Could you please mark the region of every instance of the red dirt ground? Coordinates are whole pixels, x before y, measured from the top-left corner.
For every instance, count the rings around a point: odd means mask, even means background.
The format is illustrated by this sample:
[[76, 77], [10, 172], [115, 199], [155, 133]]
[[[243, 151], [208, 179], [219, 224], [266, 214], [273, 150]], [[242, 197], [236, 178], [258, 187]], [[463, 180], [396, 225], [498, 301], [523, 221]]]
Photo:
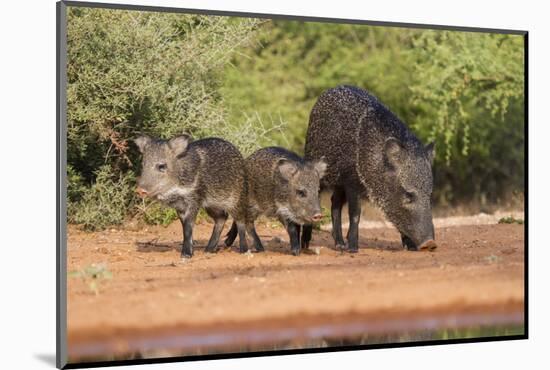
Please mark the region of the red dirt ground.
[[[152, 227], [138, 231], [120, 230], [86, 233], [70, 225], [68, 235], [68, 272], [81, 271], [93, 264], [102, 264], [113, 275], [109, 278], [86, 278], [70, 275], [68, 279], [68, 338], [70, 355], [71, 345], [93, 340], [102, 340], [132, 333], [167, 330], [171, 328], [205, 328], [223, 325], [237, 326], [257, 322], [267, 323], [302, 318], [327, 316], [364, 315], [395, 317], [414, 314], [446, 311], [461, 312], [515, 312], [523, 310], [524, 294], [524, 226], [515, 224], [460, 226], [436, 229], [438, 248], [435, 252], [410, 252], [402, 249], [397, 231], [391, 228], [361, 229], [360, 253], [350, 254], [334, 250], [331, 235], [325, 231], [315, 231], [310, 249], [297, 257], [291, 256], [285, 229], [262, 225], [257, 228], [266, 248], [266, 253], [239, 254], [235, 248], [221, 250], [216, 254], [205, 254], [203, 250], [213, 226], [207, 223], [197, 225], [195, 231], [195, 256], [189, 260], [180, 260], [181, 226], [176, 222], [167, 227]], [[95, 289], [89, 284], [92, 280], [96, 283]]]

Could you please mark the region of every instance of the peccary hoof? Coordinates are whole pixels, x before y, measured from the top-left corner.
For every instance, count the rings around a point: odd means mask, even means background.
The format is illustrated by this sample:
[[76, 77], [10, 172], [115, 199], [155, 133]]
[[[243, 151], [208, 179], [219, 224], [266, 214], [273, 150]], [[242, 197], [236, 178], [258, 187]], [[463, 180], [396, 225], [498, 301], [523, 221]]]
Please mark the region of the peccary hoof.
[[214, 247], [208, 247], [208, 245], [205, 249], [205, 252], [208, 253], [216, 253], [218, 252], [218, 248], [216, 246]]
[[346, 246], [349, 253], [357, 253], [358, 251], [358, 245], [350, 245], [347, 243], [346, 242]]
[[255, 248], [256, 252], [265, 252], [265, 250], [263, 246], [261, 245], [256, 245]]
[[248, 248], [246, 247], [240, 247], [239, 250], [240, 253], [243, 254], [248, 252]]
[[295, 256], [298, 256], [300, 253], [300, 249], [298, 248], [294, 248], [296, 249], [291, 249], [291, 253]]
[[181, 255], [182, 258], [191, 258], [193, 255], [193, 244], [190, 244], [192, 243], [186, 245], [185, 241], [182, 246]]
[[344, 244], [336, 243], [335, 246], [336, 249], [340, 251], [344, 251], [346, 249], [346, 245]]

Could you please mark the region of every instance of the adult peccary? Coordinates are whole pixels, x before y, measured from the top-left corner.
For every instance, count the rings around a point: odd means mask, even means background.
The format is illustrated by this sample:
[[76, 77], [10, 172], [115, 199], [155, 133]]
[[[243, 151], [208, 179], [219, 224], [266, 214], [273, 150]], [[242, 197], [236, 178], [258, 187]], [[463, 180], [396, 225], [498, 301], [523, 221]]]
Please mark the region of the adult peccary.
[[[255, 249], [262, 252], [264, 249], [254, 227], [254, 221], [261, 215], [277, 217], [285, 227], [289, 235], [292, 253], [297, 256], [300, 252], [300, 233], [302, 225], [320, 221], [322, 217], [319, 198], [320, 181], [326, 170], [326, 164], [322, 159], [313, 161], [305, 161], [295, 153], [279, 147], [267, 147], [255, 152], [245, 160], [248, 179], [248, 201], [247, 230], [253, 238]], [[237, 227], [234, 222], [224, 243], [228, 246], [232, 244], [237, 234]]]
[[192, 235], [194, 223], [199, 209], [203, 207], [215, 222], [213, 232], [205, 250], [212, 253], [216, 250], [220, 235], [229, 213], [235, 219], [240, 239], [240, 253], [248, 251], [245, 232], [246, 202], [246, 184], [244, 160], [237, 148], [227, 141], [217, 138], [210, 138], [194, 141], [187, 135], [181, 135], [168, 140], [164, 140], [143, 136], [134, 140], [143, 155], [141, 175], [138, 180], [136, 190], [139, 195], [152, 197], [176, 209], [183, 228], [184, 240], [183, 238], [182, 257], [189, 257], [193, 256], [193, 242]]
[[[358, 251], [358, 226], [360, 219], [361, 207], [360, 198], [367, 198], [380, 207], [388, 218], [400, 232], [403, 246], [410, 250], [435, 249], [434, 232], [431, 208], [431, 199], [433, 184], [432, 166], [434, 153], [434, 144], [423, 146], [411, 131], [387, 108], [370, 93], [357, 87], [341, 86], [324, 91], [311, 111], [305, 146], [305, 159], [310, 161], [324, 157], [329, 169], [320, 186], [332, 191], [331, 202], [332, 233], [337, 247], [344, 248], [341, 224], [341, 212], [343, 204], [348, 203], [349, 213], [348, 250], [352, 252]], [[302, 244], [307, 244], [311, 237], [311, 227], [305, 227], [302, 236]]]

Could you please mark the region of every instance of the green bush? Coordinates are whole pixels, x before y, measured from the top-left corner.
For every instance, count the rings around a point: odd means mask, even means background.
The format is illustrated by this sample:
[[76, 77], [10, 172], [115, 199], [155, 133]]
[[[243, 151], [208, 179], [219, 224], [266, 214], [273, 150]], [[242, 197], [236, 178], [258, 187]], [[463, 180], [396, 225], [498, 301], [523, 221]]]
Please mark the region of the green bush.
[[95, 172], [95, 183], [89, 188], [84, 191], [81, 199], [77, 201], [69, 201], [68, 206], [69, 222], [80, 224], [87, 230], [96, 230], [101, 229], [113, 224], [119, 224], [124, 220], [127, 215], [129, 206], [132, 202], [133, 196], [134, 182], [134, 178], [131, 173], [121, 174], [115, 174], [110, 166], [105, 165]]
[[498, 222], [500, 224], [524, 224], [524, 220], [520, 219], [517, 219], [512, 216], [502, 217]]
[[[275, 120], [287, 123], [287, 138], [290, 149], [302, 154], [310, 111], [319, 95], [326, 89], [344, 84], [355, 85], [371, 90], [404, 119], [411, 115], [407, 106], [407, 84], [411, 79], [414, 65], [408, 62], [411, 56], [406, 53], [418, 31], [407, 29], [310, 22], [281, 21], [265, 22], [257, 33], [258, 42], [242, 48], [233, 58], [232, 64], [226, 67], [225, 82], [221, 90], [231, 110], [232, 118], [236, 120], [253, 109], [266, 121]], [[277, 139], [282, 145], [287, 142]]]
[[[410, 89], [413, 93], [412, 103], [422, 108], [413, 125], [423, 136], [441, 143], [444, 149], [440, 155], [449, 163], [453, 156], [467, 156], [471, 148], [480, 143], [471, 143], [486, 131], [501, 128], [491, 127], [504, 121], [510, 105], [519, 102], [523, 103], [524, 78], [523, 73], [523, 38], [518, 36], [442, 31], [425, 31], [412, 41], [414, 47], [411, 51], [415, 62], [413, 83]], [[523, 116], [517, 115], [515, 124], [522, 130]], [[481, 136], [483, 145], [487, 147], [489, 138]]]
[[[422, 141], [436, 141], [434, 197], [437, 205], [457, 204], [463, 201], [498, 202], [511, 192], [523, 192], [524, 154], [523, 40], [521, 36], [407, 29], [391, 27], [238, 18], [68, 7], [68, 112], [68, 221], [84, 224], [88, 229], [100, 229], [112, 223], [119, 223], [128, 215], [136, 215], [153, 224], [166, 224], [175, 219], [175, 212], [156, 205], [144, 210], [131, 191], [139, 168], [139, 155], [129, 140], [143, 133], [166, 138], [185, 131], [196, 138], [216, 136], [232, 141], [246, 156], [259, 147], [277, 144], [302, 154], [310, 110], [318, 97], [325, 89], [344, 84], [355, 85], [369, 90], [411, 127]], [[98, 194], [103, 188], [107, 195]]]
[[[254, 115], [236, 122], [228, 121], [223, 99], [219, 92], [225, 66], [236, 48], [249, 42], [259, 21], [254, 19], [239, 19], [207, 16], [68, 7], [68, 90], [68, 196], [69, 200], [68, 221], [85, 224], [88, 229], [96, 229], [120, 222], [125, 214], [136, 212], [131, 194], [126, 192], [126, 186], [131, 187], [139, 165], [139, 155], [129, 142], [132, 138], [143, 133], [166, 138], [183, 132], [190, 133], [195, 139], [211, 136], [223, 137], [234, 143], [246, 154], [259, 147], [260, 142], [270, 142], [266, 135], [279, 127], [271, 122], [266, 130]], [[105, 173], [124, 179], [124, 189], [109, 189], [109, 185], [118, 186], [119, 182], [96, 178]], [[150, 222], [166, 222], [173, 217], [163, 211], [157, 215], [147, 214]], [[104, 189], [108, 195], [100, 196], [98, 188]], [[112, 215], [103, 214], [107, 209]]]
[[175, 209], [166, 207], [159, 203], [155, 202], [144, 202], [144, 206], [139, 208], [142, 211], [143, 219], [147, 224], [167, 226], [173, 221], [178, 219], [177, 213]]
[[414, 39], [412, 52], [415, 68], [410, 89], [412, 93], [411, 103], [420, 110], [410, 125], [419, 135], [429, 141], [435, 141], [438, 154], [436, 160], [436, 194], [438, 203], [455, 203], [472, 195], [477, 196], [480, 203], [497, 202], [515, 191], [523, 191], [524, 183], [524, 87], [523, 40], [522, 36], [458, 32], [426, 31]]
[[87, 189], [86, 185], [84, 184], [84, 180], [78, 171], [74, 169], [72, 165], [69, 164], [67, 167], [67, 197], [70, 202], [76, 202], [80, 200]]
[[434, 197], [437, 205], [457, 204], [464, 201], [499, 202], [514, 192], [524, 192], [524, 94], [523, 36], [467, 32], [421, 30], [363, 25], [350, 25], [304, 22], [275, 21], [266, 23], [258, 32], [259, 42], [243, 48], [226, 70], [226, 81], [222, 90], [235, 119], [253, 107], [262, 118], [277, 117], [288, 124], [287, 139], [291, 149], [302, 153], [310, 110], [318, 97], [324, 90], [342, 84], [351, 84], [370, 90], [414, 131], [423, 142], [435, 141], [436, 149]]
[[313, 227], [316, 230], [321, 230], [321, 226], [327, 224], [331, 223], [331, 216], [330, 209], [325, 207], [322, 207], [321, 209], [322, 217], [321, 221], [317, 223], [314, 224]]
[[[160, 203], [152, 201], [144, 200], [140, 206], [137, 206], [139, 214], [147, 224], [154, 225], [168, 226], [174, 221], [178, 219], [178, 215], [176, 210], [165, 206]], [[196, 219], [196, 223], [200, 223], [210, 219], [210, 218], [204, 209], [200, 209]]]

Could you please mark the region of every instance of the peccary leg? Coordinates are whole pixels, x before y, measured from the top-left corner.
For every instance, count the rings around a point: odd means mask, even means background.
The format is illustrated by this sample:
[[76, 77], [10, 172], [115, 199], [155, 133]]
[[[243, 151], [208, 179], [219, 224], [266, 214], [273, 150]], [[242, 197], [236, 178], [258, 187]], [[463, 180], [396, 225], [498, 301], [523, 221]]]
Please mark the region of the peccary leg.
[[193, 240], [192, 235], [194, 223], [198, 211], [189, 209], [185, 212], [178, 212], [178, 215], [182, 224], [184, 237], [182, 249], [181, 256], [187, 258], [191, 258], [193, 255]]
[[256, 251], [259, 252], [264, 252], [265, 250], [259, 237], [256, 231], [254, 224], [253, 223], [247, 225], [247, 232], [252, 236], [253, 240], [253, 245]]
[[224, 244], [229, 247], [233, 245], [234, 241], [236, 238], [238, 234], [238, 230], [237, 225], [235, 221], [233, 221], [233, 222], [230, 229], [227, 234], [226, 237]]
[[349, 218], [349, 228], [347, 236], [349, 252], [354, 253], [358, 252], [358, 241], [359, 225], [361, 210], [361, 204], [359, 194], [356, 190], [350, 188], [346, 188], [346, 197], [348, 202]]
[[343, 249], [345, 244], [342, 233], [342, 223], [341, 218], [342, 208], [346, 201], [346, 196], [343, 188], [335, 188], [331, 197], [331, 209], [332, 231], [332, 235], [335, 242], [336, 248]]
[[212, 209], [206, 209], [208, 215], [214, 219], [215, 223], [211, 237], [204, 251], [211, 253], [215, 253], [217, 250], [218, 243], [221, 233], [226, 221], [228, 216], [226, 212], [222, 210]]
[[412, 240], [405, 235], [403, 234], [401, 234], [402, 246], [408, 250], [416, 251], [418, 249]]
[[248, 250], [248, 246], [246, 238], [246, 227], [244, 223], [236, 222], [237, 226], [239, 238], [239, 249], [240, 253], [246, 253]]
[[293, 222], [288, 222], [287, 225], [287, 231], [289, 235], [292, 254], [296, 256], [300, 254], [300, 225], [297, 224]]
[[309, 244], [311, 240], [312, 236], [312, 231], [313, 225], [311, 224], [304, 224], [302, 228], [301, 243], [301, 248], [305, 249], [309, 248]]

